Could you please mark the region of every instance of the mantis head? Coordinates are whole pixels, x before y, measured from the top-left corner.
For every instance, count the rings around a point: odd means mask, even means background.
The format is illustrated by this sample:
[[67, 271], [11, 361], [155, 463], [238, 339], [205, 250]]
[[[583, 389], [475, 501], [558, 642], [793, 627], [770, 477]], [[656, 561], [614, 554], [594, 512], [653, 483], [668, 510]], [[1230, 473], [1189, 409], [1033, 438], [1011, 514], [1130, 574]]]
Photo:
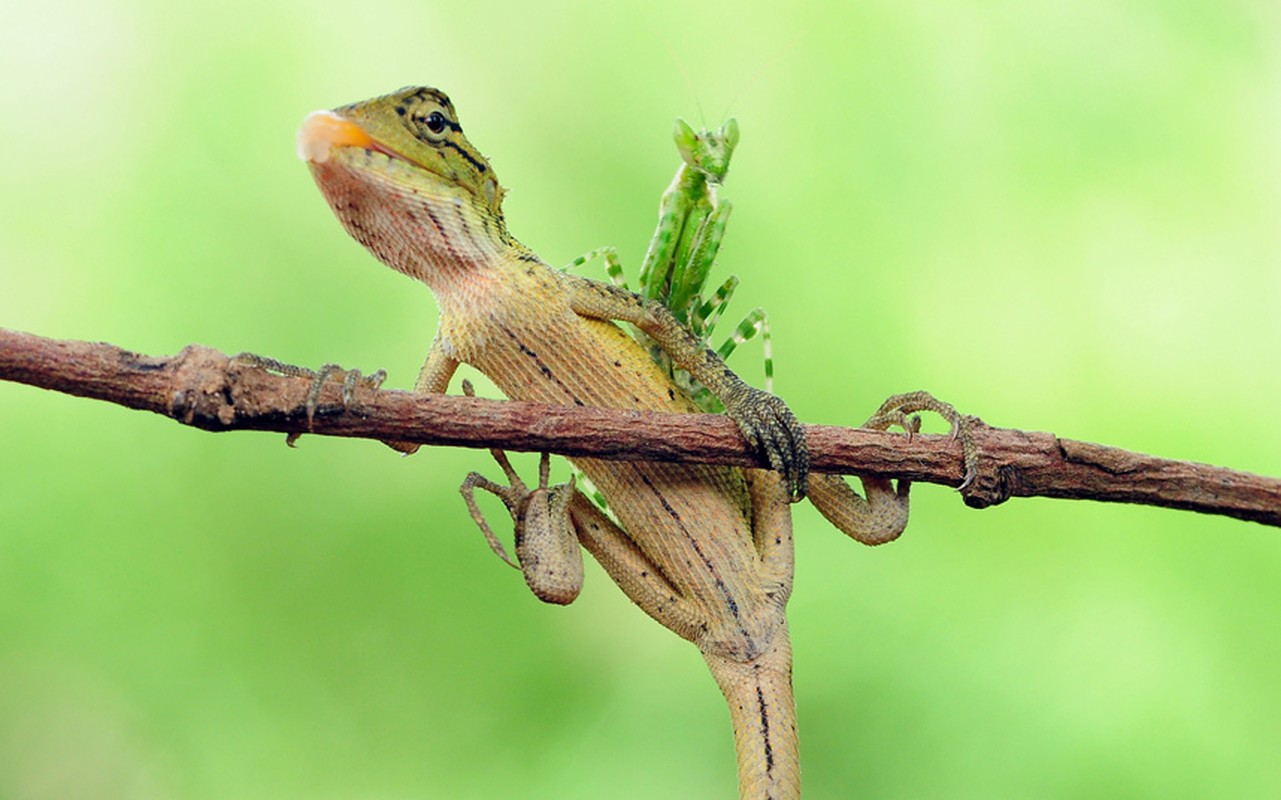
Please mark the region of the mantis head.
[[696, 133], [689, 124], [678, 118], [675, 125], [674, 134], [675, 143], [682, 158], [688, 166], [705, 175], [708, 180], [715, 184], [722, 183], [727, 173], [731, 156], [739, 138], [739, 131], [736, 119], [730, 118], [716, 131], [705, 129]]

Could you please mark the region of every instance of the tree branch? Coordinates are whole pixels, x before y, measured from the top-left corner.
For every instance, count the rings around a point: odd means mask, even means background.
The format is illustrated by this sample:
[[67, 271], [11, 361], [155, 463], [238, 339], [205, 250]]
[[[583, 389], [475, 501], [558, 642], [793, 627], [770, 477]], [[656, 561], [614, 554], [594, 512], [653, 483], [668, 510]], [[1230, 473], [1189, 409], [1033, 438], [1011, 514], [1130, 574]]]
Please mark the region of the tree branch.
[[[309, 421], [304, 407], [311, 382], [308, 378], [283, 376], [237, 362], [215, 349], [193, 345], [170, 357], [141, 356], [109, 344], [50, 339], [0, 328], [0, 378], [153, 412], [208, 431], [267, 430], [470, 447], [499, 448], [618, 460], [656, 460], [760, 466], [731, 420], [721, 415], [667, 414], [538, 404], [360, 388], [353, 408], [343, 409], [339, 383], [326, 384], [314, 419]], [[1105, 446], [1059, 438], [1051, 434], [992, 428], [975, 419], [975, 438], [981, 455], [978, 478], [963, 493], [966, 504], [979, 509], [1015, 497], [1037, 496], [1144, 504], [1223, 515], [1281, 527], [1281, 480], [1190, 462], [1167, 460]], [[813, 471], [899, 478], [956, 486], [963, 479], [960, 445], [945, 436], [915, 436], [830, 426], [806, 425]]]

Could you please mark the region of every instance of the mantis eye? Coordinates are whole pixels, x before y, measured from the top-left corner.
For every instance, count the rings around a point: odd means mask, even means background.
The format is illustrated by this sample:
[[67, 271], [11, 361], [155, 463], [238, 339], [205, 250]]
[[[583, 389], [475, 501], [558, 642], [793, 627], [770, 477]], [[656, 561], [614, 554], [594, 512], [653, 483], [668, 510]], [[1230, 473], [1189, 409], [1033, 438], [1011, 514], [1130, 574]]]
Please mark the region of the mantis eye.
[[739, 140], [739, 128], [735, 118], [730, 118], [721, 128], [721, 135], [724, 141], [727, 150], [732, 151], [736, 146]]

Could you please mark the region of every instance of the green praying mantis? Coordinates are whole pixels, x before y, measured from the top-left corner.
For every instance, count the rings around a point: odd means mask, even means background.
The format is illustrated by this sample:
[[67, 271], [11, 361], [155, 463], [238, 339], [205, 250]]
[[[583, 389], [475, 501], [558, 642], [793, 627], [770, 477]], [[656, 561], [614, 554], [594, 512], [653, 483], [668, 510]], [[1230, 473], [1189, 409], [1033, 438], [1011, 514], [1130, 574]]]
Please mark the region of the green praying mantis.
[[[660, 201], [658, 222], [640, 268], [638, 295], [662, 303], [703, 342], [709, 342], [738, 285], [739, 278], [732, 274], [707, 297], [703, 295], [722, 241], [733, 204], [717, 198], [717, 188], [724, 182], [739, 135], [738, 122], [732, 117], [717, 129], [695, 130], [679, 117], [672, 134], [682, 162]], [[565, 604], [576, 598], [582, 578], [581, 554], [563, 507], [576, 485], [608, 514], [608, 502], [587, 477], [576, 471], [569, 483], [548, 487], [548, 454], [541, 456], [539, 486], [531, 492], [521, 482], [502, 450], [490, 451], [511, 484], [505, 487], [472, 471], [459, 488], [471, 514], [493, 552], [510, 565], [521, 569], [533, 594], [547, 602]], [[766, 392], [772, 390], [773, 365], [767, 314], [757, 306], [742, 319], [715, 352], [727, 359], [739, 345], [759, 335], [762, 341]], [[672, 362], [668, 354], [640, 330], [632, 332], [659, 366], [707, 413], [720, 413], [724, 408], [715, 395]], [[516, 560], [512, 559], [486, 521], [474, 498], [478, 487], [501, 499], [516, 523]], [[616, 248], [606, 246], [587, 252], [562, 269], [569, 270], [601, 257], [611, 283], [624, 289], [628, 287]], [[464, 393], [472, 395], [472, 386], [464, 381]]]
[[[733, 204], [717, 198], [717, 188], [724, 182], [739, 135], [738, 122], [732, 117], [716, 130], [695, 130], [681, 118], [675, 121], [674, 140], [682, 162], [660, 201], [658, 223], [641, 266], [638, 293], [647, 300], [659, 300], [702, 341], [709, 342], [738, 285], [740, 279], [732, 274], [706, 299], [703, 294], [722, 241]], [[765, 364], [765, 390], [772, 390], [773, 368], [768, 321], [765, 311], [758, 307], [747, 314], [715, 352], [726, 359], [738, 346], [759, 334], [762, 340]], [[639, 341], [647, 346], [652, 358], [688, 392], [701, 409], [716, 414], [724, 409], [716, 398], [683, 370], [673, 367], [670, 357], [641, 331], [633, 331]], [[628, 288], [616, 249], [604, 246], [575, 259], [565, 269], [576, 268], [600, 256], [605, 261], [607, 275], [616, 286]]]

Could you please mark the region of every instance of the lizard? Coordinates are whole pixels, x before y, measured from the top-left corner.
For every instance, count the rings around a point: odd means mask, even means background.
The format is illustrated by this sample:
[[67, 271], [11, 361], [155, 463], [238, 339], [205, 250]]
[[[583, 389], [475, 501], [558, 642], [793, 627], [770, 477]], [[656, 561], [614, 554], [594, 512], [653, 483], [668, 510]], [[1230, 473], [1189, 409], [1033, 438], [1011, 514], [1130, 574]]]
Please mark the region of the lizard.
[[[539, 489], [549, 515], [564, 515], [556, 529], [572, 532], [632, 602], [661, 624], [697, 646], [728, 703], [736, 746], [740, 796], [748, 800], [782, 800], [800, 795], [800, 773], [790, 643], [784, 610], [792, 588], [794, 556], [789, 503], [807, 496], [831, 522], [857, 540], [873, 544], [896, 538], [907, 522], [908, 494], [906, 483], [864, 478], [861, 497], [840, 476], [810, 475], [803, 430], [783, 400], [745, 384], [662, 304], [616, 287], [553, 269], [509, 232], [501, 208], [504, 192], [489, 162], [464, 135], [453, 104], [442, 91], [412, 86], [397, 92], [307, 116], [298, 135], [298, 150], [328, 204], [346, 231], [386, 265], [429, 286], [441, 308], [437, 331], [414, 387], [417, 392], [443, 393], [463, 362], [487, 375], [509, 398], [536, 402], [691, 413], [698, 407], [617, 323], [627, 323], [642, 331], [719, 400], [768, 468], [570, 459], [607, 496], [614, 520], [571, 486], [553, 502], [543, 479]], [[882, 429], [896, 423], [913, 432], [919, 425], [916, 411], [941, 412], [958, 431], [960, 418], [951, 406], [920, 392], [889, 399], [867, 424]], [[415, 447], [388, 443], [408, 453]]]

